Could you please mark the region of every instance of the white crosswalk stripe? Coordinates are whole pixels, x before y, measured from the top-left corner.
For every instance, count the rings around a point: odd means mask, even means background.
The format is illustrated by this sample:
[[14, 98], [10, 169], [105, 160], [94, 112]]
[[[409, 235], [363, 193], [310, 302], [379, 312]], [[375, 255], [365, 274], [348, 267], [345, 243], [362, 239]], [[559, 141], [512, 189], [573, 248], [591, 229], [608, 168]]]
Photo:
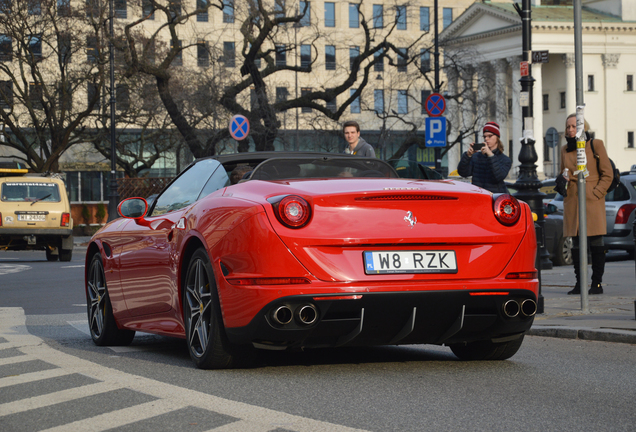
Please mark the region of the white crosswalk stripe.
[[22, 308], [0, 308], [0, 337], [8, 341], [0, 344], [0, 350], [15, 349], [24, 354], [0, 359], [2, 366], [27, 364], [25, 359], [42, 361], [57, 368], [36, 372], [32, 372], [0, 379], [0, 388], [58, 376], [81, 374], [100, 382], [6, 403], [0, 405], [0, 425], [5, 416], [45, 407], [54, 407], [58, 404], [123, 389], [152, 397], [157, 399], [132, 406], [93, 416], [48, 429], [52, 431], [101, 431], [123, 426], [162, 415], [167, 415], [185, 407], [192, 407], [221, 415], [227, 420], [223, 425], [212, 429], [216, 432], [266, 432], [278, 429], [302, 432], [346, 432], [359, 430], [230, 400], [112, 369], [56, 350], [26, 331], [24, 314]]

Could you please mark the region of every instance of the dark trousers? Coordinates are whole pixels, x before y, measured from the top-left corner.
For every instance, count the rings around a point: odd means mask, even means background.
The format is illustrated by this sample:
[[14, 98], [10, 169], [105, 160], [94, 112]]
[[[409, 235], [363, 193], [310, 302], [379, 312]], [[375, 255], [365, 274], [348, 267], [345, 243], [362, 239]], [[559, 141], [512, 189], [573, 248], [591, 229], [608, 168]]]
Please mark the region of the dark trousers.
[[[587, 238], [588, 242], [588, 247], [591, 255], [592, 267], [592, 283], [601, 284], [604, 272], [606, 252], [604, 245], [603, 235], [599, 236], [590, 236]], [[579, 271], [580, 262], [579, 257], [579, 238], [577, 236], [572, 238], [573, 240], [573, 246], [572, 253], [574, 269], [577, 282], [577, 286], [581, 287]]]

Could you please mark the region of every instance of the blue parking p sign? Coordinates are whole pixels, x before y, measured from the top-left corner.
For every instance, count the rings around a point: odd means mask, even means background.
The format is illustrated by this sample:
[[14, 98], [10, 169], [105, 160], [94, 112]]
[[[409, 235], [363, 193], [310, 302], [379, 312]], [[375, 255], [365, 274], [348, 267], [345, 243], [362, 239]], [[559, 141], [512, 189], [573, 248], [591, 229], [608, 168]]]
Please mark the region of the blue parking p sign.
[[438, 117], [427, 117], [425, 124], [425, 147], [446, 147], [446, 118], [442, 116]]

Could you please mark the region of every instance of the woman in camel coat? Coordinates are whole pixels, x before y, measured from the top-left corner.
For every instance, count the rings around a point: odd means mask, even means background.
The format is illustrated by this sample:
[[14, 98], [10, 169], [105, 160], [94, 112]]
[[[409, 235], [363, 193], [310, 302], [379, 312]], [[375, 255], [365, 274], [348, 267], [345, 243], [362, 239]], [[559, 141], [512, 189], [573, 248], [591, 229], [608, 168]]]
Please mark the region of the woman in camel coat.
[[[605, 264], [605, 249], [602, 237], [607, 233], [605, 203], [605, 196], [612, 181], [613, 175], [611, 165], [603, 141], [599, 140], [593, 140], [594, 150], [593, 154], [589, 138], [586, 143], [585, 150], [589, 175], [586, 179], [586, 200], [587, 236], [592, 258], [592, 284], [589, 294], [603, 294], [601, 283]], [[565, 135], [567, 144], [562, 147], [560, 169], [562, 174], [566, 167], [569, 171], [569, 178], [567, 184], [567, 194], [564, 198], [563, 236], [573, 237], [574, 247], [572, 251], [576, 278], [576, 286], [567, 294], [579, 294], [581, 285], [579, 278], [579, 258], [578, 237], [579, 233], [578, 176], [573, 174], [576, 170], [577, 166], [576, 135], [576, 114], [571, 114], [566, 121], [566, 130]], [[597, 168], [595, 153], [598, 157], [599, 163]], [[589, 126], [585, 123], [585, 132]]]

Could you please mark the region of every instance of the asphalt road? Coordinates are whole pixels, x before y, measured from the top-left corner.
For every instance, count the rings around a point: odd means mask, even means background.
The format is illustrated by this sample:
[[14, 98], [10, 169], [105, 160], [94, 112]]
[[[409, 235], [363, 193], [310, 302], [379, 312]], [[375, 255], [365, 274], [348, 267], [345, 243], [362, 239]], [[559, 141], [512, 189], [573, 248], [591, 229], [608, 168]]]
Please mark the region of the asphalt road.
[[511, 360], [499, 362], [460, 362], [446, 347], [420, 346], [317, 350], [293, 353], [260, 351], [253, 367], [226, 371], [200, 371], [193, 367], [182, 340], [139, 334], [130, 347], [95, 347], [87, 333], [83, 279], [83, 255], [78, 250], [70, 263], [46, 262], [43, 252], [0, 252], [0, 422], [3, 431], [46, 430], [113, 430], [318, 431], [369, 430], [373, 431], [540, 430], [634, 430], [636, 385], [634, 345], [534, 337], [527, 337], [521, 349]]

